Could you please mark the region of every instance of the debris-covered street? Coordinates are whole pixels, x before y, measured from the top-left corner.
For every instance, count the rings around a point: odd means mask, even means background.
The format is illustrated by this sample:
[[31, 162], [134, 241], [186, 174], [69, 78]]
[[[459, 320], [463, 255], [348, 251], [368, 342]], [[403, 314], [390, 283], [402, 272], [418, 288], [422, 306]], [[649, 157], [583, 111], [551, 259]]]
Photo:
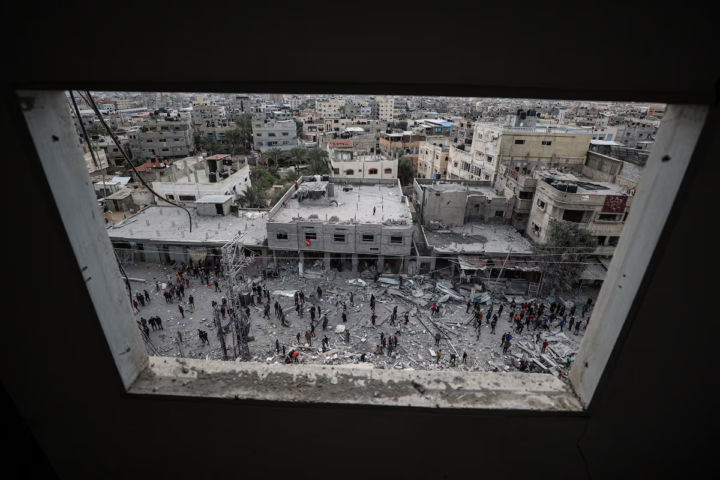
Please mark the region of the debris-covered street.
[[[574, 356], [583, 337], [589, 312], [582, 319], [582, 308], [588, 298], [596, 299], [597, 290], [584, 291], [579, 298], [562, 297], [564, 301], [575, 301], [578, 305], [575, 317], [581, 326], [577, 334], [566, 325], [561, 333], [558, 316], [548, 329], [535, 328], [535, 320], [518, 334], [515, 324], [510, 321], [510, 303], [513, 299], [518, 303], [514, 313], [519, 316], [524, 302], [533, 305], [541, 301], [520, 296], [505, 297], [499, 293], [492, 294], [491, 301], [479, 305], [483, 318], [478, 337], [473, 304], [468, 309], [467, 300], [446, 280], [435, 281], [427, 276], [405, 277], [401, 287], [397, 276], [380, 277], [379, 281], [348, 272], [339, 273], [333, 270], [328, 275], [305, 271], [308, 279], [291, 272], [277, 278], [258, 282], [267, 287], [271, 296], [270, 320], [262, 318], [266, 300], [251, 307], [251, 335], [255, 339], [249, 344], [253, 362], [285, 363], [282, 346], [287, 353], [294, 349], [299, 352], [298, 362], [308, 364], [364, 364], [378, 368], [415, 369], [456, 369], [460, 371], [512, 371], [519, 370], [565, 374], [568, 355]], [[162, 285], [175, 281], [176, 269], [158, 264], [132, 263], [124, 265], [134, 294], [147, 290], [151, 301], [139, 306], [136, 320], [160, 317], [164, 329], [150, 330], [149, 338], [157, 354], [165, 356], [222, 359], [222, 353], [212, 318], [212, 300], [220, 303], [228, 291], [222, 277], [219, 282], [221, 292], [188, 274], [190, 282], [182, 301], [175, 297], [170, 304], [164, 299]], [[309, 310], [316, 299], [318, 285], [323, 295], [316, 303], [321, 311], [315, 317], [315, 335], [308, 343], [304, 334], [311, 331]], [[293, 294], [297, 290], [305, 294], [304, 316], [297, 315]], [[285, 313], [289, 326], [283, 326], [273, 310], [276, 299]], [[492, 316], [502, 310], [493, 335], [488, 313], [492, 305]], [[512, 335], [507, 353], [503, 353], [503, 336], [506, 332]], [[375, 325], [371, 322], [371, 294], [376, 298]], [[543, 319], [550, 315], [551, 299], [545, 299]], [[208, 333], [209, 345], [203, 345], [199, 336], [200, 329]], [[440, 316], [432, 315], [432, 304], [441, 305]], [[477, 289], [475, 299], [486, 300], [488, 296]], [[347, 305], [347, 323], [342, 320], [343, 302]], [[329, 319], [327, 330], [322, 329], [323, 314]], [[194, 297], [195, 309], [188, 306], [189, 295]], [[397, 306], [397, 320], [393, 325], [391, 315]], [[321, 347], [324, 336], [329, 340], [326, 351]], [[572, 303], [566, 303], [568, 321]], [[540, 351], [546, 340], [548, 344], [544, 354]], [[184, 308], [184, 319], [180, 313], [179, 304]], [[381, 334], [386, 340], [382, 349]], [[442, 353], [438, 363], [437, 350]], [[281, 349], [277, 353], [276, 339]], [[396, 335], [397, 347], [392, 346]]]

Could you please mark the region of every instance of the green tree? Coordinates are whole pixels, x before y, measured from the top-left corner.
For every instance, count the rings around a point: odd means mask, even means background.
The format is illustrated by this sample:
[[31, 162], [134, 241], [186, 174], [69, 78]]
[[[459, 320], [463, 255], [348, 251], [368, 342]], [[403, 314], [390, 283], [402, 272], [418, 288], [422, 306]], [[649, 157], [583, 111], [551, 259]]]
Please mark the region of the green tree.
[[307, 151], [307, 159], [312, 162], [316, 162], [315, 161], [327, 163], [329, 159], [328, 153], [325, 149], [319, 148], [313, 148]]
[[248, 114], [242, 114], [235, 119], [235, 122], [237, 129], [240, 133], [242, 141], [244, 147], [248, 149], [252, 149], [253, 145], [252, 115]]
[[251, 167], [250, 178], [252, 185], [264, 191], [279, 182], [280, 179], [277, 173], [277, 169], [260, 166]]
[[[274, 163], [275, 168], [279, 168], [279, 162], [283, 157], [283, 152], [278, 148], [272, 148], [264, 152], [263, 156]], [[270, 164], [270, 162], [267, 163]]]
[[85, 127], [87, 134], [92, 137], [93, 136], [102, 135], [106, 134], [106, 130], [103, 125], [99, 122], [95, 122], [90, 124]]
[[227, 132], [225, 139], [230, 149], [229, 154], [234, 155], [238, 147], [242, 147], [244, 142], [243, 141], [243, 136], [239, 129], [236, 128]]
[[326, 175], [330, 174], [330, 169], [326, 162], [312, 161], [304, 171], [304, 175]]
[[583, 228], [576, 223], [559, 220], [551, 219], [548, 227], [548, 239], [546, 243], [534, 246], [534, 252], [543, 274], [542, 289], [552, 295], [564, 290], [569, 291], [573, 289], [575, 284], [580, 280], [580, 276], [585, 267], [583, 260], [597, 248], [597, 239], [587, 230]]
[[406, 186], [411, 184], [413, 180], [414, 176], [414, 170], [412, 160], [411, 158], [405, 156], [401, 156], [398, 162], [398, 177], [400, 181], [402, 186]]
[[243, 193], [241, 193], [238, 200], [241, 205], [246, 208], [267, 208], [267, 197], [265, 191], [256, 185], [252, 185], [246, 189]]
[[289, 158], [292, 163], [296, 166], [296, 172], [303, 163], [307, 157], [307, 151], [299, 147], [294, 147], [289, 152]]

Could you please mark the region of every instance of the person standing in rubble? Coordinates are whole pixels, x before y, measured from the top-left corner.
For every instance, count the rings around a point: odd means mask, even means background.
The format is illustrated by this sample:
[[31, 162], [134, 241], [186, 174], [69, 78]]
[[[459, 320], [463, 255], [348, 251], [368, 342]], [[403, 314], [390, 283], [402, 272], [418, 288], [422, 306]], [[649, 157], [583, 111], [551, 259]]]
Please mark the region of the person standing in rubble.
[[501, 316], [504, 308], [504, 305], [501, 303], [498, 310], [497, 315], [499, 317]]
[[351, 338], [350, 332], [349, 330], [345, 330], [345, 339], [346, 343], [350, 343], [350, 336]]
[[281, 353], [280, 352], [280, 346], [279, 341], [277, 338], [275, 344], [277, 354]]
[[268, 320], [270, 319], [269, 315], [270, 305], [267, 303], [266, 302], [264, 309], [264, 313], [263, 318], [267, 318]]
[[150, 303], [150, 296], [147, 290], [144, 290], [144, 297], [147, 302]]
[[184, 315], [184, 310], [182, 306], [183, 305], [178, 305], [179, 312], [180, 312], [183, 319], [185, 318]]
[[279, 304], [277, 300], [276, 301], [274, 305], [276, 317], [278, 314], [279, 308]]
[[160, 291], [160, 286], [158, 281], [156, 281], [156, 291]]
[[431, 307], [431, 316], [434, 317], [436, 313], [437, 307], [435, 303], [433, 303]]
[[347, 316], [345, 311], [343, 311], [341, 317], [342, 315], [342, 319], [343, 323], [346, 323], [347, 321]]
[[581, 321], [580, 323], [579, 321], [575, 323], [575, 327], [574, 334], [575, 335], [577, 336], [579, 334], [579, 330], [581, 325]]
[[216, 292], [222, 292], [222, 291], [219, 286], [219, 283], [216, 278], [214, 281], [215, 291]]
[[471, 302], [469, 299], [467, 302], [466, 314], [469, 313], [471, 306]]
[[570, 320], [568, 326], [570, 331], [572, 331], [574, 323], [575, 323], [575, 317], [571, 315], [570, 318]]
[[310, 333], [312, 337], [314, 337], [316, 336], [315, 331], [315, 325], [316, 324], [312, 323], [310, 325]]
[[324, 315], [323, 317], [323, 321], [322, 326], [323, 324], [323, 330], [326, 330], [328, 325], [328, 320], [327, 315]]
[[491, 325], [491, 334], [495, 334], [495, 330], [497, 323], [497, 317], [494, 317], [490, 325]]
[[353, 292], [350, 292], [349, 295], [349, 299], [352, 307], [353, 305], [354, 307], [354, 296]]
[[374, 313], [374, 311], [371, 316], [371, 322], [374, 327], [375, 325], [375, 324], [377, 317]]
[[564, 317], [562, 319], [561, 317], [559, 324], [560, 330], [562, 333], [565, 323], [565, 317]]
[[318, 286], [317, 289], [318, 299], [322, 298], [322, 290], [320, 286]]
[[467, 364], [467, 354], [465, 350], [463, 353], [462, 360], [464, 364]]
[[440, 344], [441, 338], [442, 338], [440, 333], [439, 332], [435, 334], [435, 344], [436, 346]]
[[405, 311], [407, 312], [404, 312], [404, 323], [406, 326], [409, 322], [409, 311]]
[[280, 311], [280, 315], [281, 325], [284, 326], [289, 326], [288, 322], [287, 324], [286, 315], [282, 312], [282, 308]]
[[545, 353], [546, 350], [549, 344], [548, 340], [544, 340], [542, 344], [541, 353]]
[[438, 364], [438, 366], [441, 358], [442, 352], [441, 348], [440, 350], [439, 348], [436, 353], [436, 360], [437, 360], [436, 364]]
[[305, 338], [309, 346], [312, 346], [312, 334], [308, 331], [306, 331], [305, 334]]
[[503, 345], [503, 354], [507, 354], [507, 352], [511, 345], [510, 338], [506, 339]]

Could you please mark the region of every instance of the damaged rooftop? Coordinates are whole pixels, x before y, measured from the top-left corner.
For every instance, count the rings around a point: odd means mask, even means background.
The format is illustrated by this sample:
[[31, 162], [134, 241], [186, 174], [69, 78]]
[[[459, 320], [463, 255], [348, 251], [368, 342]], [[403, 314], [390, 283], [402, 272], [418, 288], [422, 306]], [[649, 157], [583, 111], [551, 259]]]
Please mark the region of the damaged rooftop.
[[[333, 196], [330, 196], [327, 190], [330, 182], [304, 182], [299, 188], [298, 193], [310, 191], [326, 191], [320, 202], [307, 200], [300, 202], [297, 195], [293, 195], [286, 200], [285, 207], [279, 209], [271, 221], [277, 223], [288, 223], [314, 221], [322, 222], [331, 221], [339, 223], [356, 223], [394, 225], [412, 225], [412, 219], [409, 207], [396, 183], [362, 185], [358, 184], [347, 184], [345, 188], [341, 183], [332, 183]], [[330, 219], [337, 216], [337, 220]]]
[[249, 211], [240, 210], [240, 217], [233, 213], [226, 216], [210, 216], [198, 215], [196, 208], [188, 208], [192, 219], [192, 232], [190, 232], [187, 214], [179, 208], [166, 206], [150, 206], [121, 222], [107, 229], [111, 240], [141, 241], [146, 240], [168, 243], [186, 244], [190, 243], [207, 244], [224, 244], [231, 240], [239, 231], [244, 232], [243, 243], [247, 245], [261, 246], [266, 242], [266, 224], [268, 215], [267, 211]]
[[525, 238], [511, 225], [495, 224], [467, 223], [467, 225], [436, 230], [432, 230], [426, 227], [422, 227], [428, 246], [434, 248], [437, 253], [473, 253], [490, 255], [506, 253], [511, 249], [514, 254], [532, 254], [532, 247], [529, 241]]

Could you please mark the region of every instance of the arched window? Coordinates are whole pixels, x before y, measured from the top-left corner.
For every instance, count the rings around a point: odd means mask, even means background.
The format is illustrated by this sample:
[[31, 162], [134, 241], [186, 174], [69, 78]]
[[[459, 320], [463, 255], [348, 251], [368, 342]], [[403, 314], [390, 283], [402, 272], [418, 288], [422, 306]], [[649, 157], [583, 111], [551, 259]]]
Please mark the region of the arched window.
[[377, 175], [378, 173], [378, 169], [374, 168], [372, 168], [368, 170], [368, 174], [373, 175]]
[[392, 168], [386, 168], [384, 171], [385, 174], [392, 174]]
[[345, 171], [345, 174], [348, 175], [354, 175], [354, 171], [353, 169], [349, 169]]

